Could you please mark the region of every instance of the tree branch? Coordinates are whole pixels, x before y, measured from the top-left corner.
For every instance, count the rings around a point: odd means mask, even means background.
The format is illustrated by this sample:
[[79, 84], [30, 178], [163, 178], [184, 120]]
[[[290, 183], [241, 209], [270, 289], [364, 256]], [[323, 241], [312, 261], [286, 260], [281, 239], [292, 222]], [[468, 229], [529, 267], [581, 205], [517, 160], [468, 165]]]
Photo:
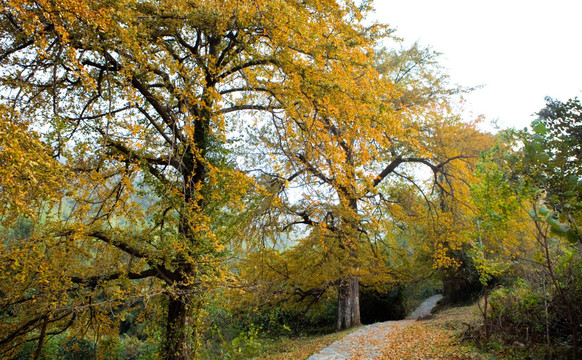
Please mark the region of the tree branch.
[[307, 160], [303, 154], [296, 154], [296, 157], [300, 162], [306, 166], [306, 168], [309, 172], [323, 181], [327, 184], [332, 185], [333, 183], [332, 179], [329, 178], [324, 175], [321, 171], [317, 169]]
[[263, 60], [259, 60], [249, 61], [245, 63], [235, 66], [230, 69], [227, 70], [221, 74], [216, 78], [219, 80], [221, 80], [239, 71], [253, 66], [264, 65], [268, 64], [277, 65], [277, 62], [271, 59], [261, 59]]
[[237, 111], [246, 110], [268, 111], [271, 112], [275, 110], [281, 110], [284, 108], [271, 106], [257, 105], [250, 105], [246, 104], [244, 105], [239, 105], [221, 109], [218, 113], [223, 114], [224, 114]]
[[134, 280], [147, 278], [153, 276], [157, 277], [159, 273], [158, 269], [151, 268], [138, 273], [131, 272], [126, 274], [120, 272], [118, 273], [107, 275], [94, 276], [86, 278], [76, 277], [71, 277], [71, 281], [76, 284], [81, 284], [87, 286], [91, 288], [95, 288], [99, 281], [104, 281], [115, 280], [120, 278], [126, 275], [128, 279]]

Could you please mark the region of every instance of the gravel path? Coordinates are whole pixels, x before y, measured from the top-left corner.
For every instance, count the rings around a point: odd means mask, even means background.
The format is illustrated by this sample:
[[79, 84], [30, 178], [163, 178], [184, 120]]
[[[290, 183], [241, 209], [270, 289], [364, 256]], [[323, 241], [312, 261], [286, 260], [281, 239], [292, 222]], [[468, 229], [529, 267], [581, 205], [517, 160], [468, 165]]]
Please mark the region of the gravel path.
[[443, 296], [439, 294], [426, 299], [423, 303], [409, 315], [406, 319], [413, 320], [415, 320], [419, 318], [419, 317], [423, 317], [431, 314], [431, 310], [436, 306], [436, 304]]
[[374, 359], [380, 356], [380, 346], [385, 335], [394, 328], [400, 328], [409, 325], [418, 318], [429, 315], [431, 310], [442, 297], [442, 295], [436, 295], [427, 299], [414, 311], [404, 320], [396, 321], [389, 321], [368, 325], [346, 336], [342, 339], [333, 343], [316, 354], [311, 356], [306, 360], [340, 360], [356, 358], [359, 359]]

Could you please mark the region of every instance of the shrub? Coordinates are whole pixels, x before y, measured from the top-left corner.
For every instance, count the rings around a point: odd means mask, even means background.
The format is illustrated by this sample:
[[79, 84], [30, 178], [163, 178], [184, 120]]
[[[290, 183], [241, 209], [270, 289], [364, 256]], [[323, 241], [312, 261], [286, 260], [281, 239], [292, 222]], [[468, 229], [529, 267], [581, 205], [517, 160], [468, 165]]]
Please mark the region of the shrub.
[[543, 358], [567, 358], [571, 356], [572, 338], [572, 331], [569, 320], [569, 316], [573, 317], [575, 323], [582, 324], [582, 258], [576, 249], [572, 251], [564, 251], [556, 263], [554, 270], [555, 278], [559, 288], [556, 287], [554, 283], [545, 271], [541, 271], [529, 274], [528, 279], [519, 279], [510, 287], [499, 288], [492, 292], [489, 299], [490, 306], [488, 312], [490, 327], [494, 342], [499, 341], [509, 345], [519, 343], [528, 345], [529, 351], [537, 351], [536, 357]]

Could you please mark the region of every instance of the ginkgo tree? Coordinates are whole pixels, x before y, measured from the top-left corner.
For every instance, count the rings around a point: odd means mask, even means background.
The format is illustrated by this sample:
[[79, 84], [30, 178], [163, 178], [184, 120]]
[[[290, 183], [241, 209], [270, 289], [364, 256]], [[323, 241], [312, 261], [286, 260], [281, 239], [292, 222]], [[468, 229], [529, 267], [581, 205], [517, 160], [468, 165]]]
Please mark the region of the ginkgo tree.
[[406, 239], [407, 248], [417, 272], [421, 273], [420, 277], [435, 274], [442, 278], [444, 295], [448, 301], [454, 302], [468, 299], [476, 282], [473, 264], [467, 253], [470, 246], [466, 233], [472, 231], [475, 225], [470, 215], [475, 209], [471, 201], [471, 184], [478, 180], [474, 173], [480, 152], [492, 145], [494, 139], [492, 135], [479, 129], [479, 121], [464, 123], [456, 114], [433, 109], [425, 112], [422, 120], [418, 120], [419, 128], [424, 129], [424, 135], [418, 138], [423, 149], [431, 153], [431, 161], [445, 164], [440, 172], [424, 174], [420, 179], [418, 171], [398, 176], [409, 186], [390, 188], [390, 183], [382, 188], [392, 198], [393, 204], [385, 204], [396, 227], [395, 231], [401, 233]]
[[[250, 137], [258, 144], [249, 162], [251, 169], [268, 162], [270, 169], [261, 168], [260, 177], [265, 182], [267, 190], [273, 192], [272, 203], [262, 214], [260, 239], [275, 240], [281, 231], [288, 233], [283, 240], [293, 239], [293, 247], [284, 253], [272, 249], [254, 252], [247, 268], [248, 276], [284, 298], [283, 294], [311, 304], [330, 290], [337, 291], [338, 302], [335, 327], [339, 330], [360, 324], [359, 295], [360, 278], [373, 283], [394, 281], [394, 271], [388, 265], [389, 261], [382, 242], [391, 237], [389, 229], [394, 218], [389, 212], [395, 200], [390, 197], [390, 188], [400, 181], [420, 184], [418, 169], [423, 167], [431, 173], [432, 184], [427, 191], [432, 199], [436, 192], [450, 193], [450, 171], [466, 158], [475, 156], [473, 148], [454, 147], [456, 132], [479, 134], [465, 130], [470, 127], [451, 114], [450, 95], [461, 91], [450, 87], [435, 62], [435, 53], [415, 47], [399, 52], [381, 51], [348, 78], [333, 68], [336, 64], [331, 58], [316, 53], [310, 55], [316, 60], [320, 57], [333, 71], [334, 77], [321, 80], [311, 91], [331, 90], [333, 95], [329, 97], [315, 97], [310, 117], [294, 119], [290, 122], [275, 115], [266, 120], [260, 136]], [[354, 52], [353, 46], [348, 46], [343, 53]], [[252, 249], [264, 247], [267, 242], [263, 241]], [[275, 229], [265, 235], [265, 228]]]
[[[374, 41], [386, 34], [382, 27], [362, 25], [362, 8], [351, 1], [224, 1], [220, 0], [168, 1], [6, 0], [1, 5], [0, 93], [5, 122], [26, 120], [37, 135], [27, 135], [41, 144], [24, 147], [30, 154], [41, 153], [55, 173], [31, 162], [33, 174], [20, 177], [27, 187], [43, 191], [39, 184], [50, 188], [43, 213], [29, 237], [6, 241], [2, 249], [2, 281], [0, 348], [3, 354], [15, 354], [23, 343], [36, 342], [38, 357], [48, 335], [67, 332], [74, 336], [97, 336], [101, 332], [113, 331], [126, 310], [136, 303], [165, 305], [163, 357], [169, 359], [189, 359], [196, 354], [197, 310], [205, 291], [229, 281], [223, 265], [227, 248], [224, 234], [231, 232], [228, 219], [241, 209], [251, 182], [230, 155], [234, 123], [252, 124], [259, 114], [269, 114], [271, 135], [294, 130], [299, 137], [286, 137], [284, 150], [314, 178], [332, 179], [340, 201], [342, 229], [341, 243], [358, 232], [357, 200], [366, 193], [355, 185], [370, 189], [382, 179], [363, 171], [351, 152], [373, 159], [403, 131], [389, 121], [377, 121], [378, 101], [391, 87], [378, 81], [369, 63]], [[334, 174], [334, 168], [316, 170], [325, 158], [346, 160], [350, 171]], [[375, 134], [373, 149], [358, 140], [369, 130]], [[259, 133], [261, 119], [252, 133], [263, 140], [267, 136]], [[319, 142], [307, 141], [310, 134], [323, 137]], [[4, 196], [9, 196], [7, 183], [0, 190]], [[350, 106], [362, 104], [360, 115]], [[354, 176], [365, 175], [360, 185]], [[11, 204], [6, 211], [18, 211]]]

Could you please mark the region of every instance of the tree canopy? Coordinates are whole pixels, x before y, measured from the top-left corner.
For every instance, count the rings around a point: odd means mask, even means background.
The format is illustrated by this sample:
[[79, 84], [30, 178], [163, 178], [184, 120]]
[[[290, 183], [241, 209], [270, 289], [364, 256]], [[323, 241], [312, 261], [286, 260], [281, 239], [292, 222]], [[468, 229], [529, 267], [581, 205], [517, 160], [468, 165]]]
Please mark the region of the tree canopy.
[[[363, 8], [351, 2], [248, 1], [233, 3], [225, 1], [106, 1], [4, 1], [2, 7], [2, 85], [3, 121], [16, 128], [26, 119], [44, 145], [14, 146], [19, 157], [41, 156], [43, 163], [27, 158], [32, 173], [20, 175], [30, 185], [44, 173], [49, 181], [38, 181], [55, 195], [42, 200], [44, 209], [28, 236], [4, 242], [2, 267], [7, 281], [1, 307], [19, 321], [3, 323], [2, 350], [12, 354], [25, 341], [37, 341], [40, 350], [47, 335], [75, 327], [105, 332], [134, 304], [162, 295], [166, 298], [165, 358], [189, 358], [194, 351], [192, 340], [196, 331], [195, 309], [200, 294], [229, 279], [223, 268], [230, 232], [228, 221], [241, 209], [252, 180], [238, 169], [229, 144], [236, 124], [260, 125], [267, 113], [275, 126], [303, 126], [344, 112], [356, 122], [354, 103], [362, 113], [358, 119], [370, 119], [361, 104], [373, 109], [386, 91], [373, 83], [378, 80], [371, 61], [375, 41], [388, 33], [382, 26], [362, 26]], [[6, 177], [3, 195], [10, 197], [10, 179]], [[8, 204], [8, 211], [17, 213], [19, 203]], [[18, 167], [28, 164], [11, 158]], [[364, 92], [357, 91], [357, 86], [367, 86]]]
[[72, 347], [89, 338], [104, 359], [130, 318], [143, 323], [138, 335], [156, 342], [162, 359], [189, 359], [199, 356], [208, 300], [247, 292], [263, 304], [300, 303], [305, 312], [324, 298], [335, 306], [335, 329], [345, 329], [360, 323], [359, 285], [382, 288], [407, 279], [425, 278], [428, 269], [459, 269], [470, 253], [485, 283], [508, 267], [506, 259], [488, 255], [487, 251], [505, 255], [513, 245], [520, 247], [521, 233], [507, 238], [525, 216], [516, 188], [552, 209], [534, 203], [532, 219], [573, 242], [580, 242], [580, 101], [550, 101], [533, 125], [534, 133], [521, 133], [519, 150], [497, 149], [478, 155], [493, 145], [495, 137], [462, 120], [453, 98], [469, 89], [451, 85], [433, 50], [415, 44], [408, 48], [388, 49], [382, 41], [393, 38], [391, 28], [365, 20], [372, 7], [368, 1], [225, 0], [3, 0], [0, 6], [0, 356], [13, 357], [26, 348], [38, 360], [52, 337], [64, 336]]

